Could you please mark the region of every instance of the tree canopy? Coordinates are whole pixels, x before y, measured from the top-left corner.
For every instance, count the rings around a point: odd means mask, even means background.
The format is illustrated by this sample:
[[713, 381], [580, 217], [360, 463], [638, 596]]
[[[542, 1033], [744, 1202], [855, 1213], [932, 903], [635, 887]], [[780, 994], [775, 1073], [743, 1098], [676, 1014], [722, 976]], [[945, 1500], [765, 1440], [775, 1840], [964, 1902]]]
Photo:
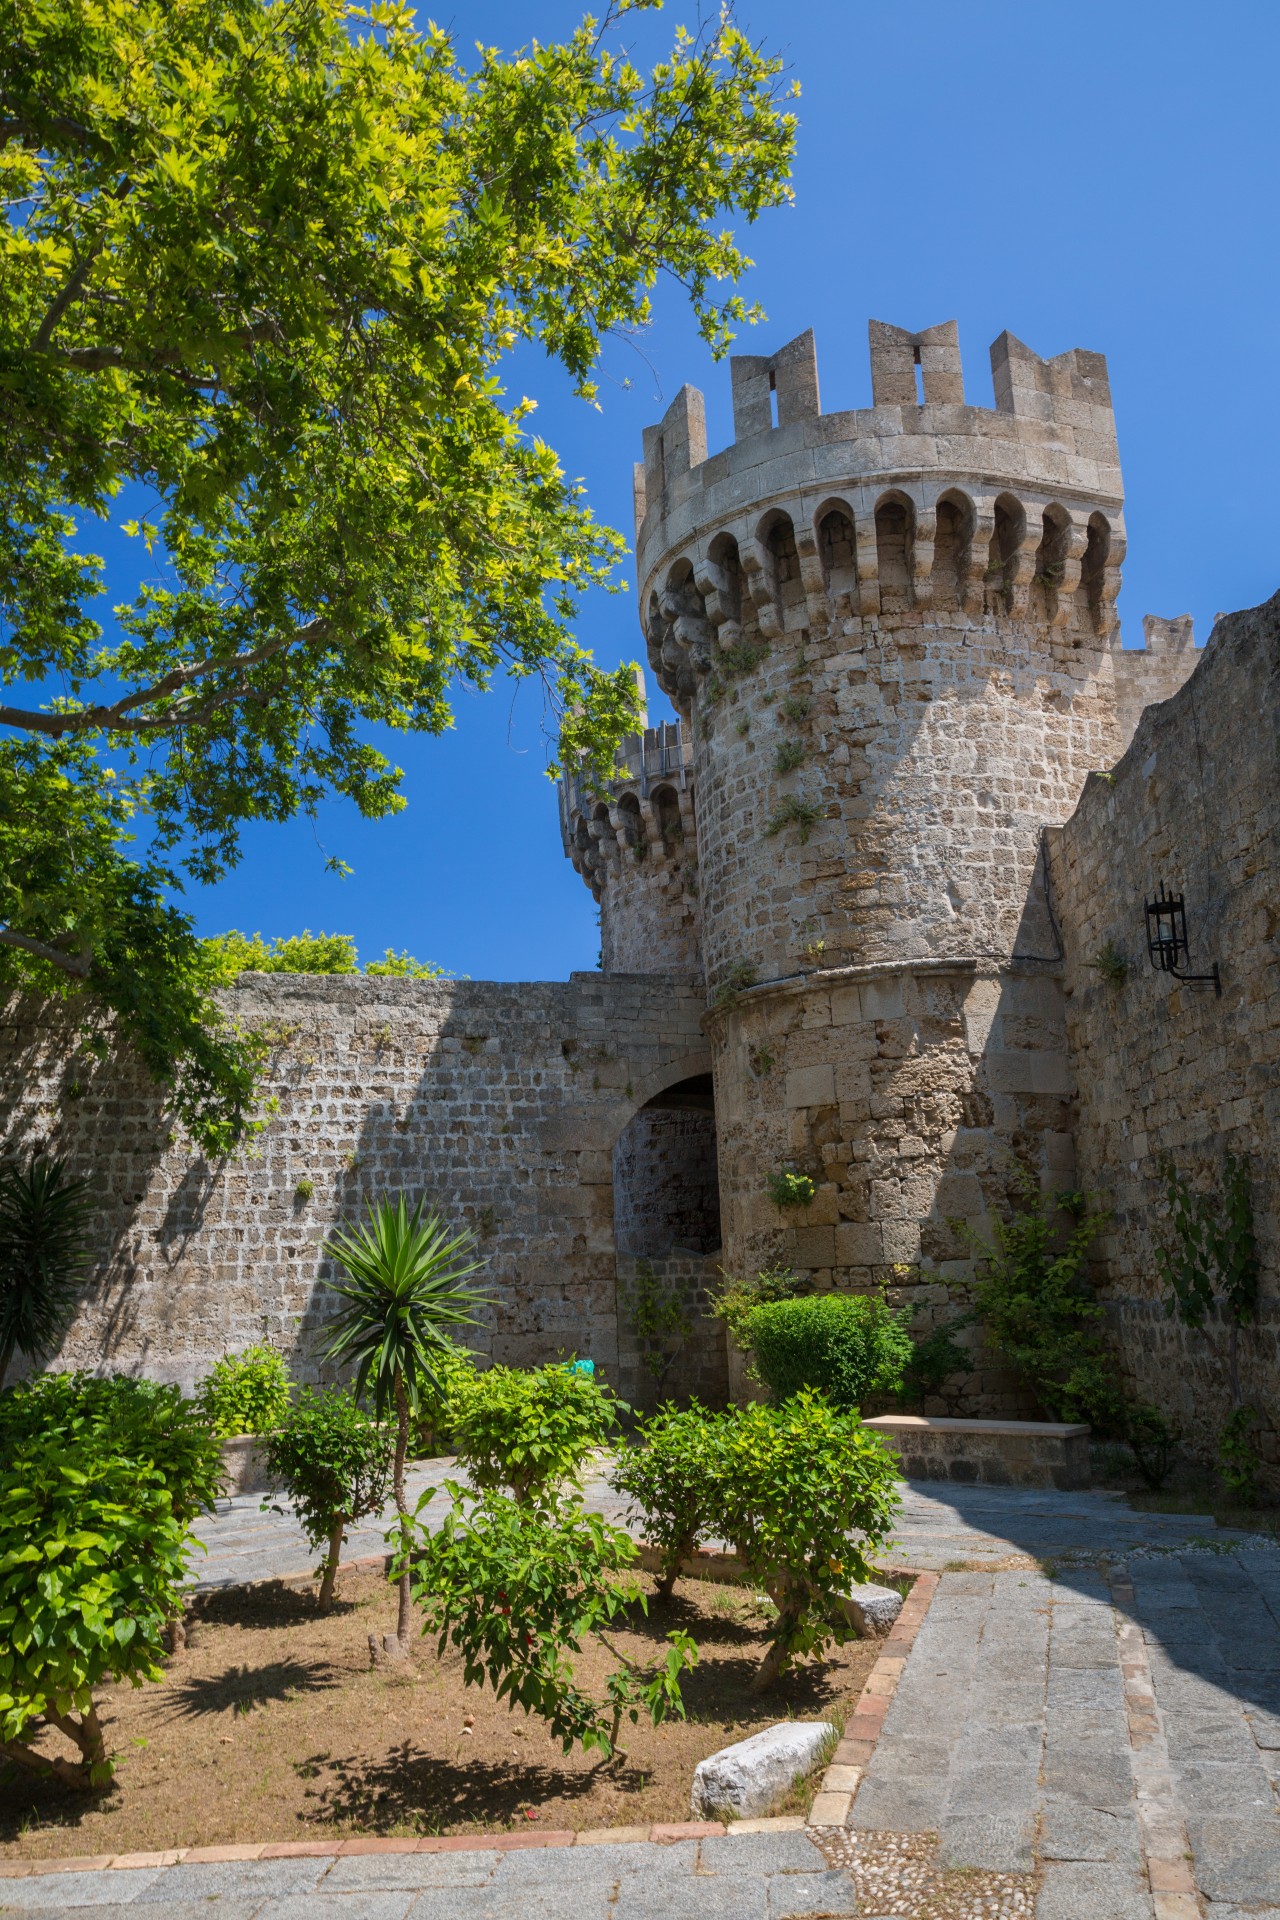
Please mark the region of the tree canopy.
[[[191, 922], [169, 899], [183, 872], [207, 883], [235, 862], [245, 821], [282, 820], [338, 794], [374, 818], [400, 807], [399, 771], [369, 736], [375, 726], [434, 733], [450, 724], [450, 688], [505, 673], [541, 681], [560, 720], [561, 753], [607, 766], [636, 712], [630, 670], [600, 671], [570, 631], [578, 594], [609, 577], [623, 549], [530, 429], [531, 403], [503, 390], [502, 361], [519, 342], [539, 343], [589, 401], [603, 336], [643, 326], [660, 273], [682, 284], [714, 353], [752, 313], [732, 288], [749, 262], [719, 220], [784, 203], [794, 134], [779, 62], [755, 49], [726, 16], [697, 39], [679, 30], [670, 57], [645, 74], [612, 41], [619, 20], [656, 0], [622, 0], [560, 44], [461, 59], [451, 37], [398, 3], [356, 7], [339, 0], [1, 0], [0, 133], [6, 204], [0, 310], [0, 968], [111, 1010], [202, 1145], [222, 1151], [249, 1125], [256, 1053], [252, 1039], [220, 1024]], [[103, 620], [101, 532], [111, 522], [137, 543], [136, 590]], [[123, 851], [141, 827], [146, 857]]]

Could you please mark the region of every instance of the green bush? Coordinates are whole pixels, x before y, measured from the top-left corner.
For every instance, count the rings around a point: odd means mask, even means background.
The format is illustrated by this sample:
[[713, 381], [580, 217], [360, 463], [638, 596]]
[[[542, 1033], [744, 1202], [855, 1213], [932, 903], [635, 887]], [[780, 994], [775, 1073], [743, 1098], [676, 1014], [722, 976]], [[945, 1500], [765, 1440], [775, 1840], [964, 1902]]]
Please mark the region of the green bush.
[[556, 1364], [528, 1371], [498, 1366], [476, 1374], [455, 1398], [454, 1435], [458, 1458], [479, 1490], [509, 1488], [519, 1503], [537, 1502], [555, 1494], [566, 1482], [577, 1478], [590, 1455], [603, 1444], [615, 1428], [620, 1404], [610, 1390], [593, 1376]]
[[219, 1439], [245, 1434], [262, 1435], [277, 1429], [290, 1404], [290, 1379], [283, 1357], [272, 1347], [260, 1343], [219, 1361], [197, 1389], [197, 1400]]
[[424, 1381], [420, 1387], [417, 1413], [411, 1423], [410, 1449], [415, 1458], [433, 1457], [451, 1448], [456, 1407], [476, 1376], [475, 1355], [471, 1350], [449, 1341], [432, 1353], [431, 1362], [437, 1384], [434, 1390]]
[[[187, 1530], [156, 1467], [94, 1451], [85, 1432], [70, 1455], [63, 1430], [42, 1436], [26, 1436], [0, 1473], [0, 1754], [26, 1769], [84, 1791], [106, 1787], [113, 1774], [93, 1696], [105, 1679], [158, 1680], [162, 1636], [167, 1621], [180, 1611]], [[48, 1726], [60, 1731], [76, 1750], [76, 1760], [36, 1751], [33, 1743]]]
[[973, 1303], [991, 1344], [1016, 1365], [1050, 1418], [1065, 1421], [1089, 1420], [1106, 1431], [1124, 1432], [1124, 1396], [1100, 1334], [1103, 1315], [1084, 1274], [1090, 1247], [1106, 1223], [1107, 1215], [1091, 1208], [1085, 1194], [1073, 1193], [1045, 1196], [1033, 1175], [1018, 1168], [1013, 1182], [1020, 1199], [1007, 1220], [996, 1218], [991, 1242], [956, 1222], [978, 1259]]
[[[684, 1632], [670, 1633], [665, 1658], [652, 1668], [640, 1668], [612, 1646], [604, 1629], [629, 1606], [646, 1604], [640, 1590], [617, 1583], [616, 1575], [634, 1563], [636, 1547], [626, 1532], [571, 1501], [551, 1496], [533, 1512], [525, 1503], [491, 1491], [474, 1507], [468, 1490], [446, 1481], [452, 1504], [440, 1532], [423, 1540], [415, 1556], [415, 1597], [423, 1608], [426, 1632], [439, 1633], [438, 1653], [451, 1644], [463, 1655], [465, 1683], [492, 1686], [497, 1697], [541, 1716], [567, 1753], [575, 1742], [619, 1758], [618, 1735], [624, 1716], [634, 1723], [643, 1709], [654, 1723], [683, 1712], [679, 1676], [696, 1661], [696, 1647]], [[571, 1655], [580, 1653], [588, 1636], [598, 1639], [619, 1663], [606, 1682], [604, 1700], [589, 1696], [576, 1683]]]
[[0, 1393], [0, 1465], [6, 1466], [31, 1445], [46, 1441], [61, 1448], [66, 1459], [78, 1463], [85, 1458], [121, 1458], [157, 1471], [177, 1519], [185, 1524], [212, 1506], [220, 1488], [221, 1449], [200, 1407], [174, 1386], [121, 1376], [99, 1377], [82, 1373], [53, 1373]]
[[764, 1303], [752, 1311], [747, 1322], [757, 1373], [778, 1405], [805, 1387], [823, 1391], [835, 1408], [855, 1411], [869, 1394], [897, 1390], [914, 1349], [905, 1324], [910, 1314], [891, 1311], [880, 1297], [836, 1293]]
[[326, 1549], [317, 1577], [322, 1581], [317, 1603], [322, 1612], [331, 1606], [346, 1526], [368, 1515], [380, 1513], [390, 1497], [394, 1436], [367, 1416], [345, 1390], [335, 1388], [320, 1392], [303, 1389], [266, 1445], [268, 1468], [284, 1488], [313, 1549]]
[[839, 1603], [852, 1586], [873, 1576], [869, 1555], [886, 1545], [898, 1501], [895, 1459], [852, 1413], [839, 1412], [807, 1387], [779, 1407], [757, 1404], [731, 1410], [718, 1447], [716, 1527], [737, 1549], [751, 1578], [767, 1592], [778, 1610], [773, 1639], [755, 1679], [756, 1691], [765, 1689], [794, 1659], [853, 1636]]
[[661, 1598], [670, 1596], [682, 1562], [713, 1529], [717, 1510], [720, 1444], [726, 1419], [708, 1413], [695, 1402], [684, 1410], [667, 1405], [641, 1424], [638, 1444], [620, 1457], [611, 1475], [614, 1486], [631, 1498], [635, 1512], [642, 1519], [646, 1541], [663, 1555], [656, 1588]]

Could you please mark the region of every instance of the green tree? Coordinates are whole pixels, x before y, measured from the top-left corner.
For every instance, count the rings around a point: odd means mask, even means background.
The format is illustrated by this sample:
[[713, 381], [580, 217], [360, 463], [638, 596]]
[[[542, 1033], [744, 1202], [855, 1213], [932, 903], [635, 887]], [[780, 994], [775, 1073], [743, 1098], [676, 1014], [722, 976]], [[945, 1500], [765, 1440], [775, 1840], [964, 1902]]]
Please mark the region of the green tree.
[[[749, 263], [721, 221], [736, 208], [749, 220], [786, 200], [794, 134], [779, 69], [725, 18], [643, 75], [607, 31], [654, 0], [621, 0], [559, 44], [461, 61], [449, 36], [394, 0], [276, 5], [267, 0], [5, 0], [0, 119], [7, 218], [0, 226], [0, 668], [9, 691], [0, 710], [0, 941], [10, 976], [79, 994], [92, 1024], [109, 1010], [202, 1145], [222, 1152], [251, 1126], [255, 1044], [218, 1018], [190, 919], [165, 899], [182, 870], [207, 882], [236, 860], [245, 819], [282, 820], [338, 794], [375, 819], [400, 807], [399, 770], [369, 739], [373, 725], [435, 733], [450, 725], [451, 688], [507, 673], [542, 683], [560, 720], [561, 756], [606, 765], [636, 717], [631, 671], [601, 672], [569, 633], [578, 594], [609, 576], [622, 548], [527, 426], [533, 403], [505, 393], [499, 373], [514, 346], [536, 342], [590, 401], [602, 336], [645, 325], [659, 273], [683, 285], [714, 353], [752, 313], [731, 288]], [[113, 521], [138, 542], [137, 584], [104, 630], [94, 604], [104, 571], [92, 524]], [[149, 855], [129, 859], [120, 844], [141, 814]]]
[[346, 1527], [368, 1515], [380, 1514], [386, 1502], [392, 1466], [392, 1442], [387, 1429], [369, 1418], [341, 1388], [319, 1392], [304, 1388], [267, 1443], [267, 1463], [274, 1482], [286, 1488], [295, 1513], [313, 1549], [324, 1548], [317, 1605], [322, 1613], [332, 1606]]
[[68, 1177], [64, 1161], [36, 1156], [24, 1170], [13, 1163], [0, 1170], [0, 1387], [16, 1352], [33, 1362], [42, 1363], [56, 1350], [74, 1307], [78, 1282], [89, 1264], [91, 1248], [87, 1227], [92, 1208], [87, 1181]]
[[404, 1488], [411, 1416], [416, 1414], [426, 1394], [439, 1394], [438, 1361], [452, 1351], [448, 1329], [474, 1322], [485, 1294], [468, 1282], [484, 1263], [470, 1259], [472, 1241], [468, 1234], [452, 1235], [435, 1212], [425, 1212], [421, 1198], [410, 1210], [403, 1196], [378, 1201], [363, 1224], [336, 1232], [326, 1248], [349, 1278], [334, 1289], [343, 1305], [334, 1318], [328, 1359], [353, 1368], [356, 1399], [370, 1397], [378, 1420], [396, 1419], [393, 1489], [400, 1525], [398, 1651], [408, 1654], [411, 1617], [411, 1521]]

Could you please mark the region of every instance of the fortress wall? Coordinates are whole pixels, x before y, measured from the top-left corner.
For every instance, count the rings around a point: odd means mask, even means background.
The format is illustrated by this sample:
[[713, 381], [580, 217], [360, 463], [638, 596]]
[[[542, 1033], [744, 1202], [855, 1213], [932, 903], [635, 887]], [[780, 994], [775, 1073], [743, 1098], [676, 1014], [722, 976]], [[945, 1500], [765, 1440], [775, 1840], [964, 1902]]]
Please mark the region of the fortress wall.
[[[336, 1222], [357, 1218], [368, 1195], [425, 1192], [449, 1220], [473, 1229], [496, 1297], [491, 1317], [473, 1341], [503, 1361], [529, 1365], [568, 1352], [592, 1356], [628, 1398], [645, 1380], [619, 1368], [611, 1161], [613, 1145], [639, 1107], [669, 1084], [709, 1070], [700, 992], [674, 979], [577, 975], [564, 985], [247, 975], [224, 998], [236, 1018], [271, 1031], [277, 1043], [264, 1092], [278, 1099], [279, 1113], [248, 1150], [212, 1168], [171, 1137], [155, 1089], [128, 1059], [93, 1063], [52, 1008], [16, 1002], [6, 1006], [0, 1031], [0, 1152], [46, 1143], [91, 1180], [101, 1202], [96, 1226], [100, 1259], [57, 1364], [140, 1372], [189, 1385], [223, 1354], [266, 1336], [293, 1354], [300, 1378], [317, 1378], [329, 1267], [321, 1246]], [[718, 1323], [708, 1323], [709, 1367], [723, 1344]]]
[[[1077, 1092], [1076, 1143], [1080, 1181], [1114, 1208], [1112, 1230], [1100, 1247], [1110, 1319], [1137, 1387], [1176, 1416], [1198, 1453], [1210, 1460], [1230, 1403], [1220, 1327], [1207, 1338], [1166, 1317], [1157, 1295], [1153, 1251], [1164, 1231], [1163, 1163], [1169, 1158], [1197, 1185], [1218, 1184], [1224, 1149], [1248, 1161], [1262, 1262], [1263, 1311], [1259, 1327], [1240, 1336], [1240, 1361], [1244, 1396], [1275, 1414], [1280, 1379], [1280, 926], [1274, 850], [1280, 841], [1280, 600], [1220, 619], [1193, 675], [1171, 699], [1143, 714], [1131, 746], [1109, 780], [1091, 780], [1073, 817], [1053, 838], [1052, 869], [1066, 946], [1066, 1020]], [[1221, 966], [1222, 998], [1208, 985], [1181, 984], [1149, 966], [1143, 908], [1161, 884], [1185, 895], [1191, 972]], [[1112, 985], [1089, 963], [1110, 942], [1129, 962], [1123, 985]], [[1280, 1485], [1280, 1436], [1272, 1429], [1265, 1446]]]

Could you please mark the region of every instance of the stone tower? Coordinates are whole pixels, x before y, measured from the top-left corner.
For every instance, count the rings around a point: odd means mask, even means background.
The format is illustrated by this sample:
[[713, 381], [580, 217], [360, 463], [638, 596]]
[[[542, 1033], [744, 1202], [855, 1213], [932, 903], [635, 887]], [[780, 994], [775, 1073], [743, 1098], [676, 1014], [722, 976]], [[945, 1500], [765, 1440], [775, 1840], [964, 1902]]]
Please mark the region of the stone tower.
[[[724, 1266], [741, 1272], [780, 1259], [813, 1272], [820, 1286], [909, 1285], [925, 1303], [968, 1272], [958, 1220], [981, 1226], [1005, 1189], [1015, 1153], [1049, 1181], [1070, 1182], [1072, 1155], [1058, 937], [1042, 854], [1043, 829], [1069, 817], [1089, 773], [1114, 765], [1142, 709], [1145, 665], [1168, 693], [1194, 662], [1120, 653], [1114, 610], [1125, 547], [1122, 486], [1105, 359], [1077, 349], [1045, 362], [1006, 332], [992, 347], [995, 409], [966, 405], [955, 323], [917, 333], [871, 323], [872, 408], [824, 416], [811, 332], [769, 356], [731, 359], [735, 443], [708, 458], [702, 394], [685, 386], [646, 438], [636, 477], [637, 569], [649, 664], [682, 720], [634, 739], [607, 801], [565, 786], [565, 847], [601, 902], [605, 970], [704, 972], [713, 1055]], [[779, 1208], [766, 1191], [770, 1173], [808, 1173], [817, 1189], [808, 1206]]]

